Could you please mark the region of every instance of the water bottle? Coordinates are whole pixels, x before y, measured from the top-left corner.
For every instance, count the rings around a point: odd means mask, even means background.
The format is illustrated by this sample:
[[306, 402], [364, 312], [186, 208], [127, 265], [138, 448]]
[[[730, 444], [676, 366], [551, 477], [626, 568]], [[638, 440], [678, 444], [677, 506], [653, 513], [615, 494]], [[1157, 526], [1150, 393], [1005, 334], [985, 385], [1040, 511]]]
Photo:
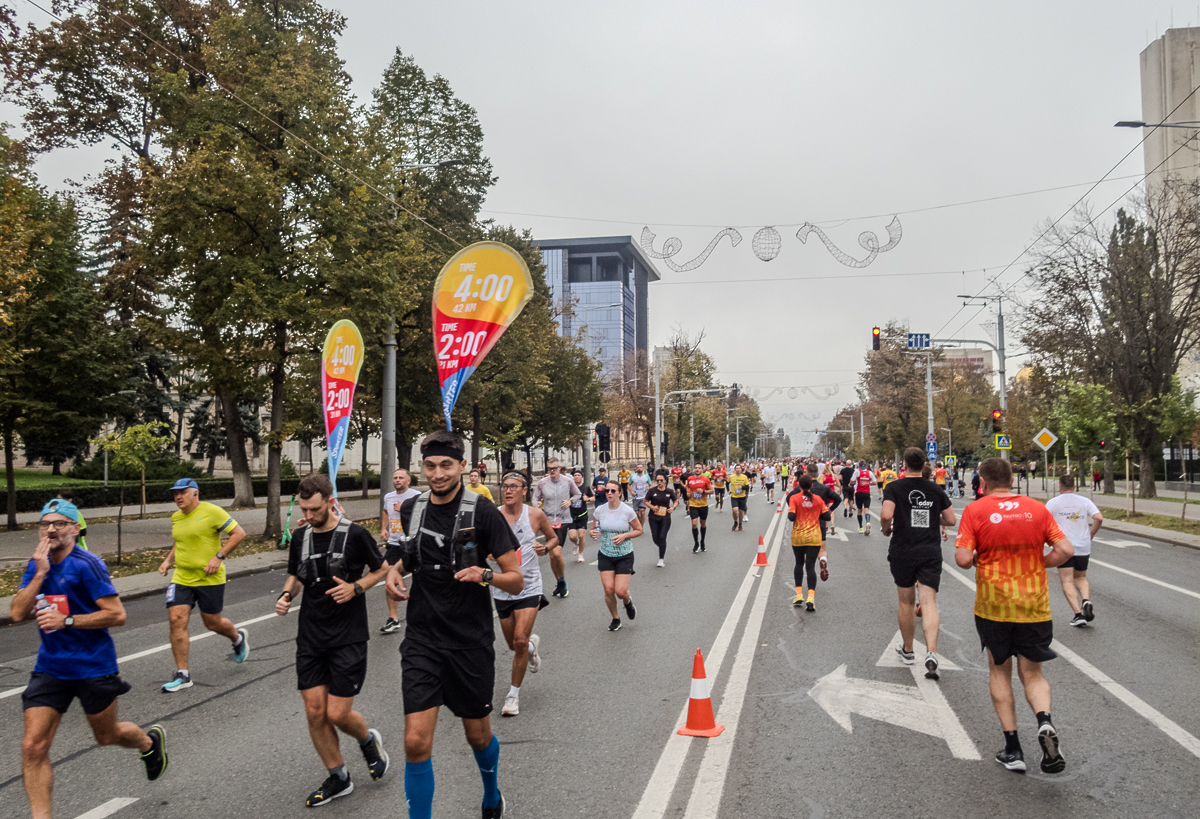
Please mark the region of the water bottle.
[[44, 594], [37, 594], [35, 600], [35, 611], [39, 611], [52, 605], [49, 601], [47, 601]]

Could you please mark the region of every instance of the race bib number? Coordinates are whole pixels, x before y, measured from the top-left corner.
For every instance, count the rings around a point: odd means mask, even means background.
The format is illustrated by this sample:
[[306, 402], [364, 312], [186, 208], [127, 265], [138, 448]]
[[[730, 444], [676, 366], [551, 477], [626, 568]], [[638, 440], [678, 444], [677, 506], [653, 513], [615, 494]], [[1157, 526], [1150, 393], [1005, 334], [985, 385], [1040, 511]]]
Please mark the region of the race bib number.
[[693, 491], [692, 496], [693, 500], [701, 500], [704, 496], [705, 493], [700, 491]]
[[166, 592], [166, 602], [169, 604], [174, 602], [175, 598], [176, 584], [172, 583], [168, 585]]
[[927, 529], [930, 525], [930, 515], [928, 509], [912, 509], [910, 519], [912, 528], [917, 529]]
[[49, 603], [51, 608], [53, 608], [64, 615], [70, 615], [69, 603], [67, 595], [45, 595], [44, 599]]
[[398, 518], [389, 520], [389, 526], [391, 534], [403, 534], [403, 529], [402, 520]]

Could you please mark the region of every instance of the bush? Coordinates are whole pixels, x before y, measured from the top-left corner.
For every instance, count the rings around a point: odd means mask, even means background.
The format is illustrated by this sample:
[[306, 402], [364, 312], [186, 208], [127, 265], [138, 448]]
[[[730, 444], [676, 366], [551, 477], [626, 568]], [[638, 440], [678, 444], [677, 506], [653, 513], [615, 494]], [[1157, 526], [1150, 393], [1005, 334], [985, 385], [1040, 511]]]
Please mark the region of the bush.
[[286, 455], [281, 457], [280, 474], [282, 479], [295, 478], [299, 477], [295, 464]]
[[[146, 481], [174, 481], [180, 478], [190, 478], [199, 479], [205, 476], [204, 471], [191, 460], [177, 457], [173, 452], [164, 452], [157, 455], [146, 468]], [[76, 466], [66, 472], [67, 477], [85, 480], [104, 480], [104, 455], [100, 453], [91, 459]], [[117, 468], [110, 458], [109, 471], [110, 484], [114, 481], [140, 482], [140, 474], [134, 470]]]

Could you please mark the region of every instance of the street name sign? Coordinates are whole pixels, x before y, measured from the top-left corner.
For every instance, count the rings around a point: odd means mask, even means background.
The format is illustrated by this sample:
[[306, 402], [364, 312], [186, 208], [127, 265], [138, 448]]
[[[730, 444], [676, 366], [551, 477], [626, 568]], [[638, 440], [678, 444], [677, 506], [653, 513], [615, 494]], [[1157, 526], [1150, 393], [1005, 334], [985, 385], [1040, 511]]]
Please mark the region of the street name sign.
[[1040, 447], [1043, 451], [1047, 451], [1058, 441], [1058, 437], [1047, 428], [1044, 428], [1034, 437], [1033, 442]]

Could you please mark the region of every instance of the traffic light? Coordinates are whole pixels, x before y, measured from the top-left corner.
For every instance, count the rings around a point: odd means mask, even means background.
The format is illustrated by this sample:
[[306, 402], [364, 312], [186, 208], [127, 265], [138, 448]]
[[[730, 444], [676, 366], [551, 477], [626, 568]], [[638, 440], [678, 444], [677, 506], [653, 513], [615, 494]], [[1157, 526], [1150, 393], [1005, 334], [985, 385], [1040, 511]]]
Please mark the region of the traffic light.
[[996, 409], [991, 412], [992, 427], [993, 433], [998, 434], [1002, 432], [1002, 412], [1000, 409]]
[[598, 443], [597, 439], [593, 439], [592, 442], [592, 451], [597, 453], [598, 449]]
[[1099, 442], [1099, 447], [1102, 452], [1106, 449], [1106, 439], [1101, 439]]
[[872, 349], [876, 351], [880, 350], [880, 340], [881, 332], [880, 327], [877, 326], [872, 329]]
[[596, 427], [596, 434], [599, 445], [599, 451], [610, 451], [610, 429], [608, 425], [599, 423]]
[[666, 456], [668, 450], [669, 440], [669, 436], [667, 432], [663, 430], [662, 436], [661, 451], [660, 455]]

